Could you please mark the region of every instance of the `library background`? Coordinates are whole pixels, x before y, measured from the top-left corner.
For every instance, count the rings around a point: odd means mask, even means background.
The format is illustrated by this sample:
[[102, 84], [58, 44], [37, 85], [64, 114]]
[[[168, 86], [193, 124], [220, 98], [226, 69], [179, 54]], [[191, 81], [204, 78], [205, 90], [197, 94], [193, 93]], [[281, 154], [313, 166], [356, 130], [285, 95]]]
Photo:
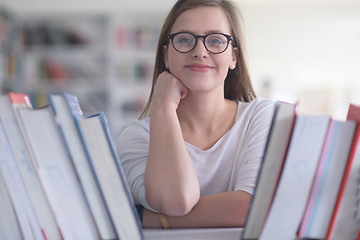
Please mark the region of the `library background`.
[[[139, 116], [149, 96], [157, 40], [164, 18], [176, 0], [137, 0], [78, 1], [30, 0], [0, 0], [0, 95], [0, 116], [0, 198], [4, 212], [0, 220], [3, 234], [41, 237], [62, 235], [66, 236], [100, 236], [105, 239], [130, 235], [142, 239], [142, 233], [122, 171], [116, 171], [116, 166], [120, 169], [112, 142], [131, 121]], [[301, 220], [298, 237], [308, 237], [312, 239], [323, 239], [324, 234], [356, 233], [358, 240], [359, 204], [360, 128], [355, 128], [355, 122], [345, 121], [351, 103], [353, 115], [349, 118], [359, 122], [360, 104], [360, 0], [305, 0], [301, 1], [277, 0], [237, 0], [242, 10], [248, 62], [253, 83], [258, 96], [283, 101], [278, 103], [273, 127], [268, 139], [269, 143], [261, 170], [254, 206], [244, 231], [243, 239], [253, 239], [261, 233], [261, 239], [272, 239], [275, 227], [287, 227], [275, 233], [294, 237]], [[72, 95], [50, 97], [54, 113], [48, 106], [34, 111], [27, 109], [12, 110], [18, 103], [5, 96], [10, 92], [28, 94], [35, 109], [49, 104], [47, 93], [71, 93]], [[306, 193], [297, 198], [290, 189], [305, 193], [311, 190], [311, 199], [332, 199], [332, 203], [324, 204], [318, 211], [325, 209], [324, 220], [307, 221], [314, 207], [306, 204]], [[303, 159], [309, 159], [306, 153], [310, 153], [323, 165], [324, 161], [338, 171], [322, 174], [322, 167], [316, 168], [318, 162], [309, 160], [312, 167], [305, 167]], [[102, 113], [89, 118], [59, 116], [65, 105], [72, 105], [71, 114], [79, 114], [81, 108], [85, 116], [105, 112], [106, 121]], [[329, 228], [323, 228], [322, 223], [328, 221], [328, 206], [336, 203]], [[311, 185], [314, 175], [315, 182], [324, 181], [327, 191], [321, 191]], [[53, 119], [55, 111], [57, 123], [67, 134], [59, 136]], [[117, 208], [119, 195], [129, 204], [123, 209]], [[298, 116], [294, 123], [296, 102], [300, 102], [297, 111], [310, 114]], [[345, 216], [356, 220], [346, 222], [347, 229], [338, 218]], [[335, 192], [333, 183], [340, 184], [338, 197]], [[321, 151], [330, 158], [314, 156]], [[306, 222], [302, 218], [302, 209], [306, 209]], [[126, 209], [128, 218], [119, 217]], [[114, 181], [106, 181], [108, 176], [114, 176]], [[278, 175], [274, 174], [274, 166], [278, 166]], [[62, 147], [71, 140], [70, 148]], [[109, 206], [110, 212], [105, 212], [105, 205]], [[280, 152], [288, 150], [286, 157]], [[74, 107], [77, 98], [80, 104]], [[264, 218], [269, 211], [269, 220]], [[40, 226], [47, 230], [41, 233]], [[143, 232], [147, 237], [152, 232]], [[70, 166], [70, 155], [74, 156]], [[55, 169], [60, 174], [52, 174]], [[290, 204], [284, 208], [283, 202]], [[21, 99], [29, 102], [26, 96]], [[68, 180], [74, 183], [65, 185]], [[270, 174], [274, 181], [269, 181]], [[49, 210], [54, 209], [55, 215]]]
[[[108, 119], [113, 134], [115, 138], [129, 122], [138, 117], [146, 102], [150, 90], [156, 44], [161, 25], [174, 0], [136, 1], [119, 0], [103, 1], [54, 1], [36, 0], [24, 3], [20, 0], [3, 0], [0, 6], [0, 79], [1, 93], [12, 91], [29, 94], [35, 107], [47, 104], [46, 93], [50, 91], [69, 92], [77, 95], [85, 115], [103, 111]], [[360, 3], [356, 0], [309, 1], [259, 0], [237, 0], [243, 13], [248, 62], [254, 86], [258, 96], [290, 102], [299, 101], [299, 110], [310, 113], [329, 114], [336, 118], [345, 119], [349, 103], [360, 104], [360, 67]]]

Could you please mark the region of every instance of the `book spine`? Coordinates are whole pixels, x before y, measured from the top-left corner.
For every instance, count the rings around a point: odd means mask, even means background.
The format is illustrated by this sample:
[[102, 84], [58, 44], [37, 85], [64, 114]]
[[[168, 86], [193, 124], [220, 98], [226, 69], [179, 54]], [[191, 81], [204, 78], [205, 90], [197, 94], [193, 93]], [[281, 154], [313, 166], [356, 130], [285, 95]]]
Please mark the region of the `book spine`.
[[[81, 125], [80, 125], [79, 121], [83, 120], [83, 118], [78, 118], [74, 115], [75, 124], [79, 134], [80, 139], [84, 149], [85, 153], [87, 159], [96, 184], [101, 196], [102, 201], [105, 203], [104, 205], [106, 212], [109, 217], [111, 226], [116, 236], [116, 239], [119, 239], [119, 234], [117, 230], [116, 229], [115, 224], [110, 211], [108, 204], [106, 204], [106, 200], [104, 194], [103, 189], [102, 189], [92, 161], [89, 150], [88, 149]], [[99, 115], [97, 114], [94, 115], [89, 117], [93, 117]]]
[[[114, 143], [112, 139], [111, 133], [105, 116], [104, 113], [100, 113], [99, 116], [106, 136], [108, 141], [109, 146], [111, 150], [115, 161], [115, 166], [116, 164], [119, 174], [119, 176], [123, 185], [123, 188], [126, 193], [127, 194], [129, 203], [132, 208], [132, 213], [136, 216], [138, 215], [135, 204], [130, 191], [127, 180], [124, 176], [125, 176], [125, 172], [124, 174], [117, 152]], [[137, 220], [138, 228], [141, 229], [142, 227], [140, 220], [136, 217]]]
[[359, 147], [358, 146], [360, 142], [360, 127], [358, 123], [356, 132], [356, 136], [354, 139], [350, 154], [348, 159], [343, 177], [334, 209], [329, 225], [326, 235], [325, 239], [328, 240], [331, 238], [332, 233], [335, 223], [337, 217], [339, 212], [340, 207], [344, 194], [348, 181], [351, 171], [354, 159], [355, 159], [356, 151], [357, 151]]

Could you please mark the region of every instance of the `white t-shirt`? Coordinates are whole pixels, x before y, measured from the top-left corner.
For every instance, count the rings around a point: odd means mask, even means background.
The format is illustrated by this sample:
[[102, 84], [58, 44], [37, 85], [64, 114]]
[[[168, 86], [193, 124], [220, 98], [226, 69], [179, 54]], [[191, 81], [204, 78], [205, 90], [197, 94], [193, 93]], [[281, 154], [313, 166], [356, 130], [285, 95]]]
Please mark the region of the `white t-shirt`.
[[[214, 146], [207, 150], [201, 150], [194, 146], [186, 142], [185, 143], [197, 174], [200, 185], [200, 196], [207, 196], [225, 192], [241, 190], [252, 194], [254, 189], [259, 168], [264, 152], [274, 110], [274, 102], [264, 99], [258, 98], [249, 103], [239, 102], [235, 122], [232, 128], [219, 139]], [[126, 176], [135, 202], [142, 205], [146, 208], [151, 209], [145, 199], [144, 174], [148, 157], [150, 134], [149, 130], [150, 126], [150, 117], [142, 120], [136, 120], [125, 129], [119, 137], [118, 146], [119, 157]]]

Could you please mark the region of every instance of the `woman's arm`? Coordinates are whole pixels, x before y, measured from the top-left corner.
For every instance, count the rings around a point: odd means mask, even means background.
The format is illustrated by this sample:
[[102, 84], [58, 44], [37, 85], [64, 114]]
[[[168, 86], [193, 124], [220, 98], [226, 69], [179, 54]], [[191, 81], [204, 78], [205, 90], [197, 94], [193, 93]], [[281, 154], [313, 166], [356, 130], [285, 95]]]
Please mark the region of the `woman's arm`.
[[[227, 192], [211, 196], [201, 197], [199, 201], [193, 209], [187, 215], [176, 217], [166, 216], [171, 228], [200, 228], [207, 227], [205, 228], [214, 227], [243, 227], [245, 222], [252, 194], [242, 191], [237, 191], [233, 192]], [[158, 215], [159, 214], [144, 209], [143, 221], [142, 223], [144, 228], [163, 228]]]
[[180, 81], [168, 72], [164, 72], [159, 76], [154, 93], [153, 104], [151, 107], [150, 128], [150, 140], [148, 161], [145, 172], [145, 179], [146, 199], [149, 205], [154, 209], [167, 215], [178, 216], [188, 213], [199, 200], [200, 193], [200, 189], [196, 173], [185, 145], [176, 111], [178, 105], [180, 101], [186, 94], [186, 90]]

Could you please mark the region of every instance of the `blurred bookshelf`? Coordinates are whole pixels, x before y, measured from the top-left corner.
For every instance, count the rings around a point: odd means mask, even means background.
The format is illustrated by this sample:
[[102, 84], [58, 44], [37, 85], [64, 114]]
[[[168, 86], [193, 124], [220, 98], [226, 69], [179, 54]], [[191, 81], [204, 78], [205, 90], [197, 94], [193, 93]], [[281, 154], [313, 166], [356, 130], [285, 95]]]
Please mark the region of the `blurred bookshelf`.
[[0, 7], [0, 81], [1, 89], [5, 91], [12, 88], [15, 84], [17, 82], [19, 61], [20, 60], [19, 45], [17, 39], [18, 25], [16, 17], [9, 11], [6, 9]]
[[138, 118], [146, 103], [150, 90], [157, 42], [164, 14], [160, 13], [147, 13], [136, 15], [131, 13], [105, 14], [29, 14], [17, 16], [1, 8], [1, 21], [2, 31], [6, 31], [1, 40], [0, 77], [1, 93], [12, 91], [29, 94], [35, 107], [40, 107], [48, 104], [46, 93], [51, 92], [68, 92], [77, 95], [85, 115], [90, 115], [99, 112], [105, 112], [115, 138], [134, 119]]
[[97, 15], [67, 15], [29, 15], [21, 17], [19, 24], [19, 39], [22, 54], [20, 83], [13, 89], [18, 92], [25, 92], [34, 98], [32, 99], [36, 106], [42, 106], [47, 104], [46, 94], [50, 91], [67, 91], [77, 95], [84, 108], [85, 112], [90, 114], [99, 111], [106, 111], [108, 84], [107, 67], [109, 60], [107, 49], [108, 20], [105, 16]]
[[[45, 13], [48, 11], [13, 13], [1, 7], [1, 24], [0, 84], [2, 92], [15, 91], [27, 93], [32, 97], [32, 102], [41, 105], [47, 101], [45, 94], [49, 91], [68, 91], [77, 95], [86, 115], [104, 110], [115, 137], [130, 121], [138, 117], [146, 102], [150, 91], [157, 39], [164, 17], [168, 10], [166, 6], [151, 7], [143, 3], [137, 3], [142, 8], [125, 6], [106, 12], [70, 11], [70, 9]], [[243, 8], [246, 21], [246, 38], [248, 43], [250, 72], [257, 96], [289, 102], [299, 102], [299, 111], [312, 114], [329, 114], [339, 119], [345, 119], [349, 103], [360, 104], [360, 96], [357, 91], [360, 87], [359, 74], [359, 48], [357, 43], [359, 20], [356, 7], [340, 9], [329, 6], [325, 7], [272, 7], [260, 6], [252, 7], [245, 4]], [[303, 13], [309, 14], [306, 21], [303, 20]], [[267, 25], [278, 26], [272, 29]]]
[[[122, 129], [135, 118], [138, 118], [145, 106], [150, 92], [151, 87], [156, 50], [158, 38], [163, 20], [164, 13], [159, 12], [150, 14], [136, 14], [136, 16], [131, 16], [132, 13], [113, 16], [111, 19], [110, 28], [112, 29], [110, 59], [111, 59], [109, 75], [112, 88], [110, 95], [110, 107], [109, 116], [114, 125], [114, 129]], [[121, 119], [124, 121], [117, 121]]]

